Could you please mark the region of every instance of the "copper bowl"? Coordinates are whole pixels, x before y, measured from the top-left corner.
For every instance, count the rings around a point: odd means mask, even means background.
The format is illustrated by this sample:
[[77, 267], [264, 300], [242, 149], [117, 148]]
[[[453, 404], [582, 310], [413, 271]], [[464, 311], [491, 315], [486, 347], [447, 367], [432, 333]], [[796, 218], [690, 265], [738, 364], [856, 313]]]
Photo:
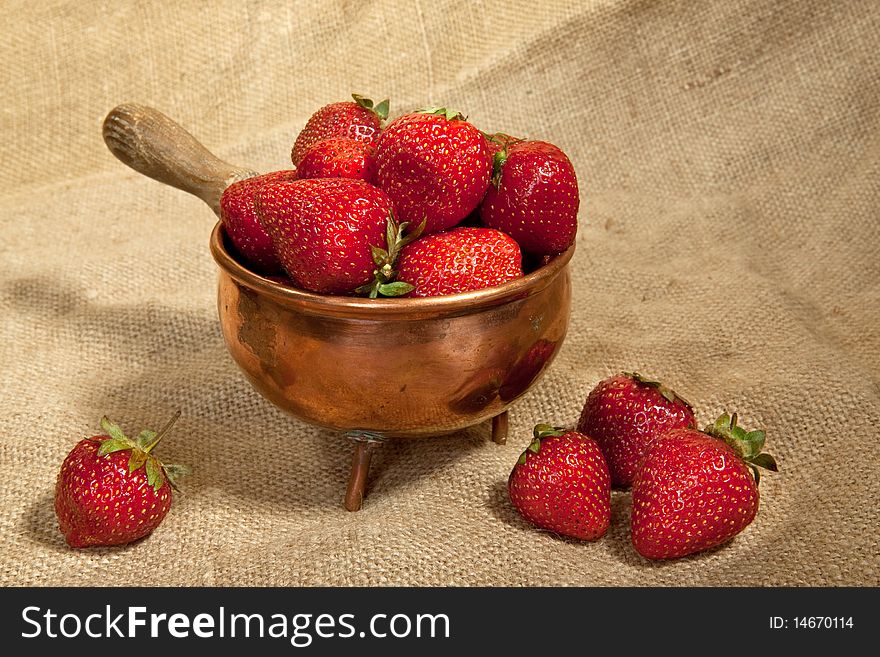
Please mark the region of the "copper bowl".
[[[496, 287], [441, 297], [404, 299], [371, 299], [314, 294], [280, 284], [248, 270], [234, 258], [219, 222], [211, 235], [210, 250], [220, 268], [218, 306], [221, 327], [229, 352], [256, 390], [276, 406], [307, 423], [348, 434], [366, 454], [355, 455], [355, 467], [366, 469], [371, 443], [387, 438], [414, 438], [448, 434], [500, 416], [535, 383], [553, 359], [566, 334], [570, 314], [571, 286], [568, 264], [575, 246], [521, 279]], [[494, 440], [502, 443], [506, 436], [506, 416], [494, 422]], [[363, 489], [347, 494], [347, 507], [359, 507]], [[365, 481], [366, 471], [351, 479]]]
[[[571, 285], [568, 265], [574, 246], [522, 278], [496, 287], [441, 297], [406, 299], [374, 299], [319, 295], [289, 287], [251, 272], [237, 261], [218, 222], [211, 235], [210, 250], [220, 269], [218, 303], [222, 333], [231, 355], [256, 390], [275, 405], [304, 422], [345, 433], [356, 445], [345, 503], [350, 511], [360, 508], [373, 447], [386, 438], [412, 438], [444, 435], [492, 419], [493, 440], [503, 444], [507, 431], [507, 409], [535, 383], [554, 358], [566, 334], [570, 313]], [[126, 164], [148, 176], [197, 195], [218, 212], [220, 194], [227, 185], [254, 172], [220, 161], [175, 122], [153, 109], [131, 104], [115, 107], [104, 121], [104, 138], [111, 151]]]

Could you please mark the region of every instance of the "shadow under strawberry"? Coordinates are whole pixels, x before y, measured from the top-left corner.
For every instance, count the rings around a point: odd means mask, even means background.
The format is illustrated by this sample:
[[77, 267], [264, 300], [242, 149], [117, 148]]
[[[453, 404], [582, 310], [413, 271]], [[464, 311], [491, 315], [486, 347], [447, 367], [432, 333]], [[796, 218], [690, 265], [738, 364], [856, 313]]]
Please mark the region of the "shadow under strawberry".
[[25, 532], [33, 541], [42, 545], [57, 553], [69, 553], [70, 549], [66, 545], [63, 535], [59, 530], [58, 523], [54, 509], [54, 487], [47, 490], [41, 495], [30, 500], [24, 512], [22, 522]]
[[498, 520], [511, 527], [524, 531], [536, 530], [527, 522], [522, 517], [512, 505], [509, 499], [507, 480], [499, 481], [492, 482], [488, 488], [487, 503], [493, 517]]

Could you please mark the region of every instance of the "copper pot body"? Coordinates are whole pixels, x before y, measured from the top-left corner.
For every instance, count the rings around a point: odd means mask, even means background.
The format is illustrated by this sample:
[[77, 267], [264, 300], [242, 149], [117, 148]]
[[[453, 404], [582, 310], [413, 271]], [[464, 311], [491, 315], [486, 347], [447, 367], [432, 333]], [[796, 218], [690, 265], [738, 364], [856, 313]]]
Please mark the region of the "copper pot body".
[[244, 268], [231, 255], [220, 223], [211, 234], [211, 252], [220, 267], [218, 305], [222, 333], [230, 354], [259, 393], [281, 409], [310, 424], [342, 432], [361, 432], [392, 438], [430, 437], [449, 433], [480, 423], [505, 411], [535, 383], [554, 358], [566, 335], [571, 303], [570, 261], [575, 246], [521, 279], [497, 287], [442, 297], [405, 299], [372, 299], [316, 295], [268, 280]]

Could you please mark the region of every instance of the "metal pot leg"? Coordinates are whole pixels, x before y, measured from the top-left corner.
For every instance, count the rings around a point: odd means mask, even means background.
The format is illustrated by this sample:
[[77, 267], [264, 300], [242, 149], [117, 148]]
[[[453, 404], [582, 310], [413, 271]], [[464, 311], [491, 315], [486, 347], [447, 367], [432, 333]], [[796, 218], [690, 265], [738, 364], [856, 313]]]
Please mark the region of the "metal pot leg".
[[508, 410], [492, 418], [492, 441], [500, 445], [506, 444], [508, 433], [509, 421]]
[[358, 511], [362, 507], [373, 452], [378, 445], [383, 440], [380, 436], [358, 432], [345, 434], [355, 442], [355, 447], [352, 460], [352, 465], [344, 501], [345, 508], [349, 511]]

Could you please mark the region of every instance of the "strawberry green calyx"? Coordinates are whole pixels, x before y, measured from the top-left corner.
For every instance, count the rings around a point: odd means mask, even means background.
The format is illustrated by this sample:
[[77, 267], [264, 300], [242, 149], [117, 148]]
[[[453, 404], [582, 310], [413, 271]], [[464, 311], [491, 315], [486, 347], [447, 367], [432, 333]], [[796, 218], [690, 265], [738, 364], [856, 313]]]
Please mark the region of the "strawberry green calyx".
[[487, 140], [498, 147], [498, 149], [493, 156], [491, 182], [497, 189], [500, 185], [503, 167], [507, 160], [509, 146], [526, 140], [503, 133], [482, 133]]
[[456, 120], [467, 121], [467, 116], [458, 111], [442, 107], [429, 107], [416, 110], [415, 113], [422, 114], [431, 114], [443, 116], [450, 121]]
[[566, 429], [542, 423], [535, 426], [533, 432], [534, 437], [532, 441], [518, 459], [518, 464], [526, 464], [528, 451], [536, 454], [540, 451], [541, 445], [541, 441], [546, 438], [563, 436], [566, 432]]
[[490, 180], [491, 184], [497, 189], [500, 185], [503, 167], [507, 159], [507, 151], [506, 147], [503, 147], [493, 155], [492, 170], [492, 174]]
[[758, 468], [766, 469], [778, 473], [778, 466], [773, 456], [762, 451], [765, 441], [765, 432], [761, 430], [747, 431], [737, 425], [737, 413], [730, 415], [723, 413], [714, 424], [709, 425], [704, 429], [704, 433], [722, 440], [736, 452], [750, 468], [754, 475], [756, 484], [760, 484], [760, 472]]
[[142, 430], [134, 441], [126, 436], [120, 427], [104, 416], [101, 421], [101, 426], [110, 438], [103, 440], [97, 454], [101, 456], [124, 450], [131, 450], [128, 466], [129, 473], [133, 473], [143, 466], [147, 475], [148, 484], [152, 486], [157, 493], [167, 479], [171, 486], [176, 489], [176, 479], [190, 473], [189, 468], [182, 465], [164, 464], [151, 452], [168, 432], [182, 413], [178, 410], [160, 431]]
[[356, 289], [356, 293], [365, 294], [370, 298], [376, 298], [380, 295], [387, 297], [395, 297], [404, 295], [415, 289], [413, 285], [400, 281], [395, 281], [397, 273], [394, 267], [400, 252], [403, 247], [417, 239], [423, 233], [427, 220], [422, 221], [420, 225], [406, 234], [409, 222], [398, 223], [393, 214], [389, 212], [386, 227], [386, 242], [387, 250], [371, 245], [372, 258], [376, 268], [373, 272], [375, 280]]
[[390, 102], [388, 98], [375, 105], [372, 100], [356, 93], [351, 96], [357, 104], [362, 107], [375, 113], [383, 121], [388, 117]]
[[656, 388], [659, 393], [668, 401], [673, 404], [677, 399], [684, 404], [693, 412], [693, 407], [687, 400], [677, 393], [660, 382], [644, 376], [637, 372], [622, 372], [623, 375], [630, 378], [640, 384]]

